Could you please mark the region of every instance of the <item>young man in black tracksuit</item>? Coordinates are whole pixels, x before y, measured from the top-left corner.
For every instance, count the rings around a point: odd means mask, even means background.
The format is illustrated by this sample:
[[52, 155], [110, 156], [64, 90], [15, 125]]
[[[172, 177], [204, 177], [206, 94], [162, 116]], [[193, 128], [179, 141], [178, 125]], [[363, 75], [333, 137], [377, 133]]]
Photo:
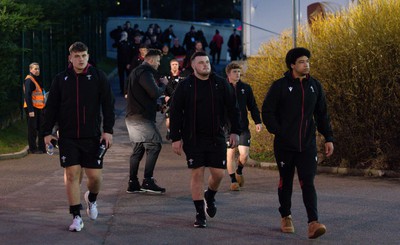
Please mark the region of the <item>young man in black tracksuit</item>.
[[69, 57], [70, 64], [66, 71], [57, 74], [52, 83], [45, 111], [44, 138], [46, 145], [51, 144], [51, 140], [57, 138], [52, 133], [53, 126], [58, 122], [59, 130], [59, 139], [60, 163], [64, 170], [65, 182], [70, 210], [73, 217], [73, 222], [69, 227], [69, 231], [79, 231], [84, 227], [80, 212], [81, 207], [80, 192], [80, 177], [83, 169], [88, 178], [87, 184], [88, 190], [84, 196], [87, 207], [86, 211], [89, 217], [94, 220], [98, 215], [96, 199], [101, 187], [102, 177], [103, 159], [99, 157], [100, 142], [104, 141], [107, 149], [112, 145], [113, 126], [115, 121], [114, 106], [114, 99], [110, 85], [105, 74], [88, 63], [89, 57], [88, 48], [84, 43], [76, 42], [69, 47]]
[[303, 201], [306, 208], [308, 219], [308, 237], [314, 239], [326, 233], [326, 227], [318, 222], [317, 197], [314, 185], [314, 178], [316, 174], [317, 166], [316, 129], [325, 137], [325, 153], [328, 158], [333, 152], [333, 135], [328, 114], [325, 95], [321, 83], [309, 75], [310, 69], [309, 65], [310, 51], [304, 48], [294, 48], [286, 54], [286, 64], [289, 70], [284, 77], [274, 82], [266, 95], [262, 108], [262, 119], [268, 131], [275, 135], [274, 146], [274, 152], [280, 175], [278, 193], [280, 205], [279, 209], [281, 216], [281, 231], [287, 233], [294, 233], [294, 228], [291, 215], [291, 201], [294, 173], [296, 167], [303, 196]]
[[248, 113], [249, 111], [255, 124], [257, 132], [260, 132], [262, 128], [262, 124], [259, 110], [257, 106], [251, 86], [249, 84], [245, 83], [240, 80], [241, 72], [241, 66], [236, 62], [232, 62], [227, 65], [226, 69], [227, 78], [235, 93], [240, 113], [240, 119], [241, 133], [239, 137], [239, 142], [238, 146], [239, 156], [236, 164], [235, 160], [236, 150], [235, 148], [227, 148], [227, 170], [231, 180], [230, 190], [238, 192], [244, 183], [243, 168], [247, 162], [249, 157], [249, 151], [251, 135], [249, 129], [249, 124]]
[[[224, 128], [228, 121], [231, 125], [230, 130], [229, 143], [231, 147], [235, 147], [238, 142], [238, 135], [240, 134], [239, 119], [239, 112], [236, 104], [236, 100], [232, 90], [227, 81], [211, 73], [211, 68], [209, 59], [206, 53], [202, 52], [196, 52], [191, 58], [191, 63], [194, 73], [180, 83], [176, 89], [170, 107], [170, 137], [172, 141], [172, 147], [174, 152], [179, 155], [184, 151], [186, 156], [188, 168], [191, 169], [191, 189], [192, 197], [196, 210], [196, 219], [193, 227], [206, 228], [206, 212], [209, 217], [214, 217], [216, 213], [215, 196], [224, 175], [224, 169], [226, 169], [226, 142]], [[208, 180], [208, 189], [204, 193], [204, 174], [207, 166], [211, 173]]]

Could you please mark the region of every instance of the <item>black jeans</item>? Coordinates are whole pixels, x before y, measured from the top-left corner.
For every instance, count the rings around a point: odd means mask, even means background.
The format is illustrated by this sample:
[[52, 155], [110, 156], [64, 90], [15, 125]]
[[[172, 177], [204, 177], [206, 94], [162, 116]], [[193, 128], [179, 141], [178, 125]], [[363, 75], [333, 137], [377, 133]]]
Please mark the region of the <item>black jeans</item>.
[[314, 147], [302, 152], [297, 152], [274, 149], [275, 156], [279, 171], [280, 177], [278, 192], [280, 205], [279, 210], [281, 217], [285, 217], [291, 214], [291, 201], [293, 186], [293, 180], [296, 167], [298, 176], [298, 177], [302, 191], [303, 201], [306, 208], [308, 218], [308, 222], [314, 221], [318, 220], [317, 201], [317, 196], [314, 184], [314, 180], [317, 168], [317, 152], [315, 147]]
[[137, 179], [138, 170], [140, 162], [141, 161], [143, 157], [145, 152], [146, 152], [146, 162], [144, 174], [144, 178], [152, 178], [156, 163], [160, 152], [162, 147], [160, 143], [144, 142], [140, 142], [138, 143], [133, 143], [133, 152], [131, 156], [130, 157], [130, 180], [134, 180]]
[[[43, 133], [42, 129], [42, 125], [44, 121], [44, 117], [43, 110], [41, 109], [34, 108], [34, 112], [35, 116], [33, 117], [29, 117], [29, 113], [27, 109], [26, 107], [25, 110], [27, 119], [28, 131], [27, 130], [28, 136], [29, 151], [33, 152], [38, 150], [44, 152], [46, 151], [44, 141]], [[37, 139], [37, 144], [36, 142]]]

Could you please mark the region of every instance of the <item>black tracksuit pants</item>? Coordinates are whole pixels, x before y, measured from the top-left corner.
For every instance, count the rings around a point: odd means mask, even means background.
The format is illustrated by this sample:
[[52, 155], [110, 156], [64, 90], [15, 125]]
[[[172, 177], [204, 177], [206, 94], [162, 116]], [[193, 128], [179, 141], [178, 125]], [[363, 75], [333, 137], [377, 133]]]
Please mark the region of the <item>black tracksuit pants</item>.
[[300, 185], [302, 190], [303, 202], [306, 208], [308, 218], [308, 222], [318, 220], [317, 201], [317, 196], [314, 184], [314, 180], [317, 168], [317, 152], [316, 147], [311, 147], [307, 151], [299, 152], [281, 150], [275, 147], [274, 152], [279, 171], [280, 177], [278, 192], [280, 206], [279, 210], [281, 217], [285, 217], [291, 214], [291, 201], [293, 186], [293, 180], [296, 167]]

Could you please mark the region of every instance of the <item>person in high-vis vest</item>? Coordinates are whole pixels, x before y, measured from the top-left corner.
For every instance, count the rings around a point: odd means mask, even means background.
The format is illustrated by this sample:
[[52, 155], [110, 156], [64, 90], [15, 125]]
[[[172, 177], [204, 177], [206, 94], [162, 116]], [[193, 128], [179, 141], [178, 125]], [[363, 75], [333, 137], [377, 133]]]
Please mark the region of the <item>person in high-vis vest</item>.
[[38, 154], [44, 153], [46, 152], [43, 135], [41, 127], [44, 120], [43, 110], [45, 106], [45, 100], [44, 91], [41, 82], [39, 78], [40, 72], [40, 68], [38, 63], [34, 62], [29, 65], [29, 69], [30, 73], [26, 76], [23, 87], [24, 93], [24, 107], [27, 117], [28, 131], [28, 135], [29, 153]]

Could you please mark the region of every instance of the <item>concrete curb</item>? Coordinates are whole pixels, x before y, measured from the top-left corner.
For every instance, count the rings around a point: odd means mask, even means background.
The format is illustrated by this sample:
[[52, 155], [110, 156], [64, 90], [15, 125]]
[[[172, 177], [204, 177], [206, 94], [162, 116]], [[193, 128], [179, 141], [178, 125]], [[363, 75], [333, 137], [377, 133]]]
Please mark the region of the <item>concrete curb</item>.
[[[395, 171], [389, 170], [366, 169], [357, 169], [338, 167], [318, 166], [317, 169], [318, 173], [332, 174], [345, 175], [360, 176], [377, 177], [381, 177], [400, 178], [400, 173]], [[275, 162], [258, 162], [254, 160], [249, 160], [248, 166], [249, 165], [255, 167], [264, 168], [262, 169], [278, 170], [277, 166]]]
[[24, 149], [18, 152], [13, 153], [1, 154], [0, 155], [0, 160], [4, 160], [15, 159], [26, 157], [24, 156], [28, 155], [28, 151], [29, 147], [27, 145]]

